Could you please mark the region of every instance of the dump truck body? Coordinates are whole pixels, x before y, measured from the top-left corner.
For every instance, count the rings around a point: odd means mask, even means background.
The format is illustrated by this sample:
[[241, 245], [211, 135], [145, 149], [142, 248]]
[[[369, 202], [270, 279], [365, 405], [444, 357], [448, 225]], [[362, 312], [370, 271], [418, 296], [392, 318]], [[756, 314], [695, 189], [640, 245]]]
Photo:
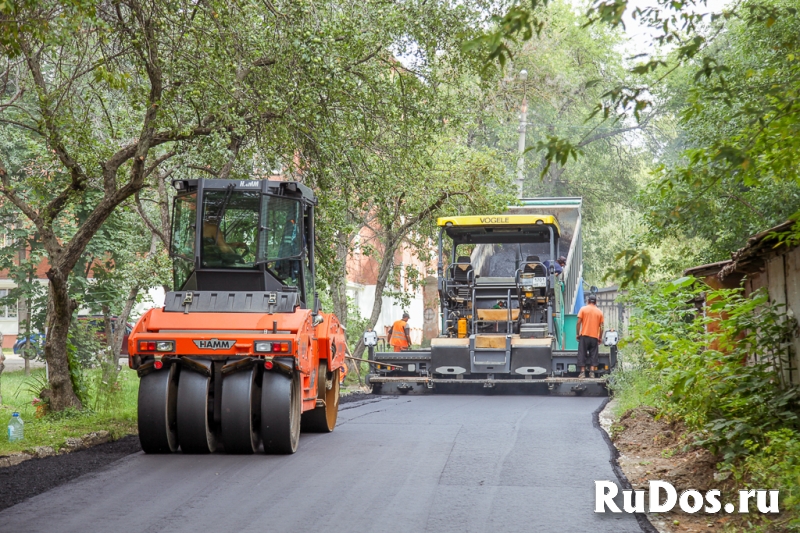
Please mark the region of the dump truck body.
[[344, 331], [335, 316], [319, 312], [314, 286], [314, 194], [298, 183], [248, 180], [185, 180], [173, 182], [179, 192], [175, 199], [171, 245], [176, 291], [167, 293], [164, 307], [150, 310], [136, 324], [128, 340], [130, 366], [141, 375], [139, 398], [139, 434], [144, 451], [150, 453], [184, 452], [207, 453], [221, 449], [235, 453], [254, 453], [262, 443], [266, 452], [293, 453], [297, 448], [301, 427], [311, 431], [332, 431], [337, 420], [339, 387], [338, 370], [343, 365], [345, 350]]
[[[558, 394], [605, 394], [605, 376], [615, 364], [615, 348], [601, 354], [598, 378], [578, 380], [576, 326], [576, 300], [580, 299], [582, 278], [581, 198], [541, 198], [525, 200], [502, 215], [440, 218], [438, 222], [440, 228], [438, 282], [441, 310], [441, 335], [431, 340], [430, 349], [402, 352], [377, 352], [372, 348], [369, 358], [379, 363], [372, 365], [369, 378], [371, 384], [383, 392], [429, 391], [434, 388], [470, 386], [492, 387], [502, 385], [536, 388]], [[555, 262], [562, 254], [568, 258], [562, 272], [557, 272]]]

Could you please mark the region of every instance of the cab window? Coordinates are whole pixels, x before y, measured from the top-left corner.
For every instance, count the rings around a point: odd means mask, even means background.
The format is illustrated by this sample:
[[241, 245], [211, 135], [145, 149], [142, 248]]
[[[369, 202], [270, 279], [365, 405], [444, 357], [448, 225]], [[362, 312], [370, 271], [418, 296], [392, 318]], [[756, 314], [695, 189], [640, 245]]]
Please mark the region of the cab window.
[[233, 268], [252, 268], [256, 261], [256, 239], [258, 224], [260, 192], [235, 192], [227, 190], [212, 190], [204, 193], [203, 204], [203, 216], [201, 261], [204, 267]]
[[299, 286], [302, 266], [301, 257], [306, 245], [303, 237], [300, 221], [301, 213], [299, 201], [281, 197], [265, 196], [262, 205], [262, 229], [259, 248], [261, 256], [259, 260], [264, 262], [271, 273], [284, 284], [295, 286]]
[[171, 240], [171, 253], [174, 259], [174, 286], [176, 290], [180, 289], [191, 274], [194, 268], [196, 211], [196, 193], [175, 198], [173, 210], [173, 222]]

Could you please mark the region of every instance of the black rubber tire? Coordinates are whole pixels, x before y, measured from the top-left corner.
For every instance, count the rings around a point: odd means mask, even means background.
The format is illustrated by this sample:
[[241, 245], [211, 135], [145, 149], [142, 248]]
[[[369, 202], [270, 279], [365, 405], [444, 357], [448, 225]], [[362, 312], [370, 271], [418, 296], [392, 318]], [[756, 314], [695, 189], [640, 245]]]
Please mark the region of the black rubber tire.
[[302, 393], [297, 378], [292, 378], [282, 373], [274, 371], [265, 371], [262, 378], [260, 435], [263, 442], [265, 454], [294, 454], [299, 446], [300, 426], [300, 421], [302, 410]]
[[209, 409], [209, 404], [211, 388], [211, 378], [190, 370], [184, 370], [181, 374], [178, 387], [177, 404], [177, 416], [178, 442], [183, 453], [197, 454], [208, 453], [216, 451], [216, 439], [212, 430]]
[[[302, 430], [306, 432], [323, 433], [333, 432], [338, 417], [339, 397], [339, 371], [338, 369], [329, 375], [327, 371], [327, 362], [321, 360], [317, 376], [318, 388], [318, 393], [317, 398], [325, 401], [325, 405], [321, 406], [309, 411], [304, 412], [302, 416]], [[330, 382], [331, 386], [330, 389], [326, 386]]]
[[150, 454], [169, 453], [174, 452], [178, 449], [176, 410], [179, 366], [170, 364], [168, 368], [154, 371], [141, 378], [139, 386], [138, 399], [138, 430], [140, 443], [144, 452]]
[[258, 368], [253, 368], [247, 371], [238, 372], [224, 377], [222, 386], [221, 413], [221, 435], [225, 453], [251, 454], [259, 450], [260, 440], [259, 428], [261, 404], [261, 385], [258, 374]]

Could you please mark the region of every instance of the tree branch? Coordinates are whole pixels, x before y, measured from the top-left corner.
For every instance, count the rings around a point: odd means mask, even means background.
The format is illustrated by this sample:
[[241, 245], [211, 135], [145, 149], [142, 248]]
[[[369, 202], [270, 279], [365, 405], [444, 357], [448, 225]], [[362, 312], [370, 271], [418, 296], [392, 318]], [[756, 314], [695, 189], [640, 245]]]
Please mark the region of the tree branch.
[[140, 197], [139, 192], [135, 192], [135, 201], [136, 209], [145, 224], [152, 233], [158, 236], [158, 237], [164, 244], [166, 248], [169, 248], [169, 243], [167, 238], [162, 232], [149, 218], [146, 214], [142, 205]]
[[144, 177], [145, 178], [149, 177], [152, 173], [160, 164], [177, 154], [174, 150], [159, 157], [145, 170]]
[[39, 93], [39, 105], [45, 126], [45, 137], [63, 165], [68, 169], [71, 177], [71, 184], [52, 200], [41, 212], [41, 218], [43, 222], [48, 223], [53, 220], [64, 207], [69, 197], [74, 193], [84, 190], [88, 179], [85, 173], [76, 160], [73, 159], [64, 146], [52, 112], [49, 107], [49, 96], [45, 80], [38, 57], [38, 53], [34, 54], [26, 41], [20, 38], [20, 47], [25, 57], [26, 63]]

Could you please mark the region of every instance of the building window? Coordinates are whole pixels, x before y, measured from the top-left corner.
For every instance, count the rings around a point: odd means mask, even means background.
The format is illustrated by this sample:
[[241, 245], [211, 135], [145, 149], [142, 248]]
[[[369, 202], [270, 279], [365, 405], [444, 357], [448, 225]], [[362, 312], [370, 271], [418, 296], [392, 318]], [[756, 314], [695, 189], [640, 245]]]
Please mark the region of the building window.
[[[0, 319], [5, 318], [17, 318], [17, 307], [16, 303], [7, 304], [3, 302], [0, 302]], [[0, 299], [7, 297], [10, 290], [6, 289], [0, 289]]]

